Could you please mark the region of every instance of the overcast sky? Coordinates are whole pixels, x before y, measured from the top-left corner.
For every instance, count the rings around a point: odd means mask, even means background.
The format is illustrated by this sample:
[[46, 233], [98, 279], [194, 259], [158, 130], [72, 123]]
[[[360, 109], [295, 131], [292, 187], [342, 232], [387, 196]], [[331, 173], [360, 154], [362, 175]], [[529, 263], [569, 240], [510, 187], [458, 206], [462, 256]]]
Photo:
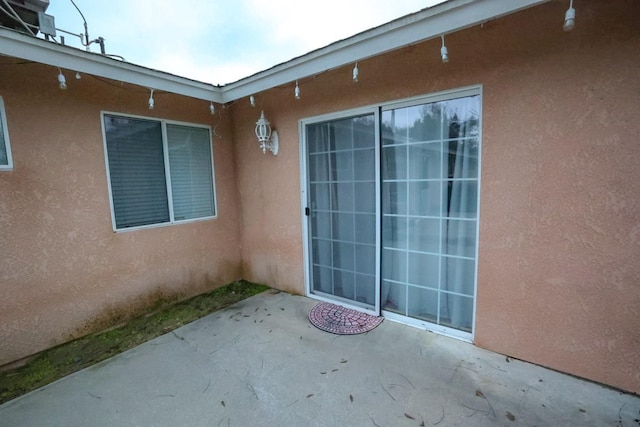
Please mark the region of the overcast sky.
[[[74, 0], [88, 22], [89, 38], [104, 37], [107, 53], [122, 56], [129, 62], [216, 85], [230, 83], [355, 34], [444, 1], [440, 0], [157, 0]], [[84, 32], [83, 20], [70, 0], [51, 0], [47, 13], [54, 16], [56, 27], [76, 34]], [[77, 37], [65, 35], [66, 44], [80, 47]], [[99, 46], [95, 43], [91, 48], [93, 52], [100, 52]]]

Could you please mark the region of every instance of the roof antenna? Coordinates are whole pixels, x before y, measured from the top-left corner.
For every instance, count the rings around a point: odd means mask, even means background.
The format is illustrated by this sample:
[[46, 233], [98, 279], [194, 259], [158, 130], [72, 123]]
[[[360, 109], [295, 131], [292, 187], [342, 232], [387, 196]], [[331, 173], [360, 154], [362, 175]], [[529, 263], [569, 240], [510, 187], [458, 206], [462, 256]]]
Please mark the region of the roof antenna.
[[89, 48], [90, 43], [89, 41], [88, 26], [87, 22], [83, 14], [76, 4], [74, 0], [70, 0], [70, 1], [79, 13], [83, 20], [84, 24], [85, 33], [84, 35], [85, 41], [80, 40], [82, 41], [80, 42], [85, 46], [87, 51], [90, 51], [90, 46]]

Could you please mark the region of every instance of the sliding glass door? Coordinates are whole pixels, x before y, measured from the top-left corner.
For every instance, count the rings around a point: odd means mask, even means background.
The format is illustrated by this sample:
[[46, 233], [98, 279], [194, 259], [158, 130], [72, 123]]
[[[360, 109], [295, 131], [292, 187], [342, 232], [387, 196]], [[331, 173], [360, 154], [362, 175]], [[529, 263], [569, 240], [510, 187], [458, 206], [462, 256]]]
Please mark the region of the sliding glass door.
[[377, 206], [376, 169], [377, 160], [375, 114], [367, 114], [306, 125], [306, 158], [308, 174], [308, 202], [307, 206], [309, 237], [310, 293], [317, 297], [337, 300], [347, 305], [377, 314], [379, 313], [379, 289], [377, 275]]
[[355, 306], [374, 313], [379, 310], [388, 317], [467, 339], [472, 339], [475, 306], [479, 189], [480, 117], [481, 99], [477, 88], [386, 105], [373, 109], [372, 113], [323, 121], [303, 123], [304, 141], [305, 182], [303, 200], [308, 208], [305, 227], [307, 231], [307, 278], [309, 295]]
[[381, 272], [382, 284], [381, 301], [383, 310], [429, 323], [471, 333], [473, 324], [475, 281], [479, 162], [479, 95], [388, 109], [382, 112], [382, 257]]

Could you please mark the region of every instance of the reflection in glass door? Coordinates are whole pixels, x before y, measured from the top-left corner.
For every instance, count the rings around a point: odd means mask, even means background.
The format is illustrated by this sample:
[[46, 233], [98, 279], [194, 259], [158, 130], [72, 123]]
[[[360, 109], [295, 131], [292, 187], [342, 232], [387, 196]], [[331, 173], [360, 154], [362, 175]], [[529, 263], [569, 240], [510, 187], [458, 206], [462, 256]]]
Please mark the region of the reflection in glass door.
[[476, 95], [455, 99], [383, 110], [381, 127], [382, 141], [382, 220], [381, 301], [382, 309], [388, 312], [471, 334], [474, 318], [479, 159], [480, 130], [479, 125], [480, 97]]
[[481, 98], [479, 88], [466, 88], [458, 91], [401, 101], [374, 109], [368, 114], [350, 113], [303, 121], [304, 186], [306, 275], [308, 294], [315, 298], [328, 300], [452, 336], [472, 340], [475, 309], [479, 191]]
[[308, 207], [309, 290], [314, 296], [338, 301], [362, 310], [379, 314], [379, 288], [377, 276], [377, 242], [378, 238], [377, 215], [377, 195], [376, 180], [377, 162], [375, 114], [369, 114], [360, 116], [306, 125], [305, 130]]

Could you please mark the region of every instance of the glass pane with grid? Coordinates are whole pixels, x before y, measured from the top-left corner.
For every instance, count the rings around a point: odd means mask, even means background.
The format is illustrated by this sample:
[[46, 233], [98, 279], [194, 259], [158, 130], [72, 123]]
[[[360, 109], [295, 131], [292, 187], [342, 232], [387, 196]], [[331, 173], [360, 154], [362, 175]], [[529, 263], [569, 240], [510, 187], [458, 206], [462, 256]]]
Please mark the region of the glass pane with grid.
[[459, 98], [383, 111], [381, 119], [382, 145], [381, 173], [382, 181], [382, 215], [381, 304], [383, 309], [419, 320], [468, 332], [472, 330], [475, 287], [477, 216], [479, 168], [479, 95]]
[[348, 300], [353, 304], [368, 309], [374, 308], [376, 300], [376, 199], [375, 124], [373, 114], [308, 125], [306, 131], [308, 180], [310, 213], [310, 258], [313, 264], [311, 271], [311, 292], [320, 295], [328, 295]]

